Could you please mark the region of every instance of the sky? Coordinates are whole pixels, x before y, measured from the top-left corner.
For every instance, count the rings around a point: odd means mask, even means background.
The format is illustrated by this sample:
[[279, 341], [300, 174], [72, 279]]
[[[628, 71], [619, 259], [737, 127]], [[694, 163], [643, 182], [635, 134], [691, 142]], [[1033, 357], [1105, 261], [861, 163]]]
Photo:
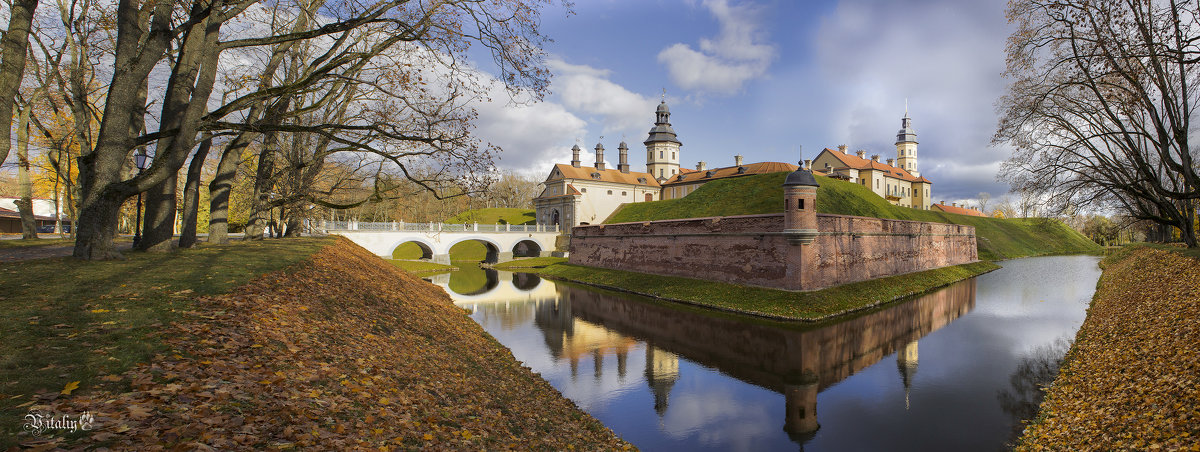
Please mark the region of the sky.
[[803, 1], [781, 0], [577, 0], [571, 15], [559, 6], [542, 11], [542, 31], [554, 41], [545, 47], [553, 74], [551, 94], [538, 104], [521, 106], [493, 97], [493, 102], [480, 106], [476, 133], [483, 140], [504, 148], [497, 167], [544, 179], [553, 164], [570, 162], [570, 147], [577, 143], [586, 151], [581, 160], [586, 164], [594, 163], [593, 147], [604, 144], [606, 161], [615, 168], [617, 144], [623, 139], [630, 145], [630, 166], [644, 172], [644, 144], [664, 89], [673, 125], [681, 142], [681, 165], [692, 169], [699, 160], [711, 167], [733, 166], [734, 155], [742, 154], [748, 162], [811, 159], [822, 149], [844, 145], [886, 158], [895, 156], [895, 136], [907, 106], [919, 142], [918, 161], [921, 174], [933, 182], [933, 199], [951, 202], [975, 198], [982, 191], [999, 198], [1009, 188], [994, 177], [1010, 149], [990, 146], [997, 122], [995, 103], [1006, 89], [1004, 46], [1011, 29], [1005, 17], [1005, 0], [847, 0]]

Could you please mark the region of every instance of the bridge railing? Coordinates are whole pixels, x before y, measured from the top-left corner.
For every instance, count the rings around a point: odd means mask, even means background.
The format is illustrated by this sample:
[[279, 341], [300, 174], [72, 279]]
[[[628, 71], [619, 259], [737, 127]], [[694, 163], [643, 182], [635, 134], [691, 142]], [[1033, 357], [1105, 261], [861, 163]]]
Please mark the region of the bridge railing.
[[560, 232], [559, 225], [520, 225], [498, 224], [480, 224], [476, 223], [464, 224], [429, 223], [383, 222], [333, 221], [322, 220], [316, 225], [327, 232], [342, 231], [377, 231], [432, 232], [478, 232], [493, 233], [516, 232]]

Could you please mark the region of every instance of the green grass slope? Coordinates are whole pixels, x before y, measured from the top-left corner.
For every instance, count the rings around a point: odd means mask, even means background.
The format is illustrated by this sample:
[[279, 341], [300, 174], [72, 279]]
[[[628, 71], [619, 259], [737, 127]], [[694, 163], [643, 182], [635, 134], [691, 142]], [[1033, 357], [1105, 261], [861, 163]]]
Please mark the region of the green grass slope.
[[[818, 176], [819, 187], [816, 205], [817, 211], [821, 213], [970, 225], [976, 228], [980, 258], [990, 260], [1013, 258], [1047, 254], [1098, 253], [1101, 247], [1057, 220], [1039, 218], [1007, 219], [967, 216], [895, 206], [861, 185]], [[783, 172], [712, 181], [684, 198], [646, 203], [625, 204], [605, 222], [614, 223], [700, 217], [780, 213], [784, 204], [782, 184], [787, 174]]]
[[465, 211], [446, 220], [445, 222], [451, 224], [464, 224], [469, 223], [492, 224], [501, 224], [505, 223], [517, 225], [522, 224], [535, 224], [535, 211], [531, 209], [507, 208], [483, 208]]

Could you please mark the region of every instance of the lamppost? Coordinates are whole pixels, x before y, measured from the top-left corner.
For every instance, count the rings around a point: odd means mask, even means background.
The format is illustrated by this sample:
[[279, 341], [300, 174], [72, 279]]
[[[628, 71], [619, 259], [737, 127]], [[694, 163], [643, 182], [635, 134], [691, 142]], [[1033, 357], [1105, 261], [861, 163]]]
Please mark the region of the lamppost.
[[[137, 201], [137, 210], [135, 224], [135, 234], [133, 238], [133, 245], [136, 249], [140, 240], [141, 213], [142, 203], [142, 193], [139, 191]], [[144, 148], [139, 148], [134, 156], [134, 162], [138, 170], [139, 177], [143, 172], [146, 166], [146, 162], [148, 157]]]

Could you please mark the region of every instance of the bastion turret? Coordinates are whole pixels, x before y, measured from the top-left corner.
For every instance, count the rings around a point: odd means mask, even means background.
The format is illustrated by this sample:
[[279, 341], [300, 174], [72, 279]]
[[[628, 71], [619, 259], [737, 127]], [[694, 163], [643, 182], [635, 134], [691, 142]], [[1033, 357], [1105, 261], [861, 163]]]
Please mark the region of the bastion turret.
[[800, 167], [788, 175], [783, 185], [785, 201], [785, 219], [784, 232], [790, 244], [795, 245], [811, 244], [817, 236], [817, 224], [815, 206], [816, 195], [819, 185], [811, 171], [804, 169], [802, 161]]

